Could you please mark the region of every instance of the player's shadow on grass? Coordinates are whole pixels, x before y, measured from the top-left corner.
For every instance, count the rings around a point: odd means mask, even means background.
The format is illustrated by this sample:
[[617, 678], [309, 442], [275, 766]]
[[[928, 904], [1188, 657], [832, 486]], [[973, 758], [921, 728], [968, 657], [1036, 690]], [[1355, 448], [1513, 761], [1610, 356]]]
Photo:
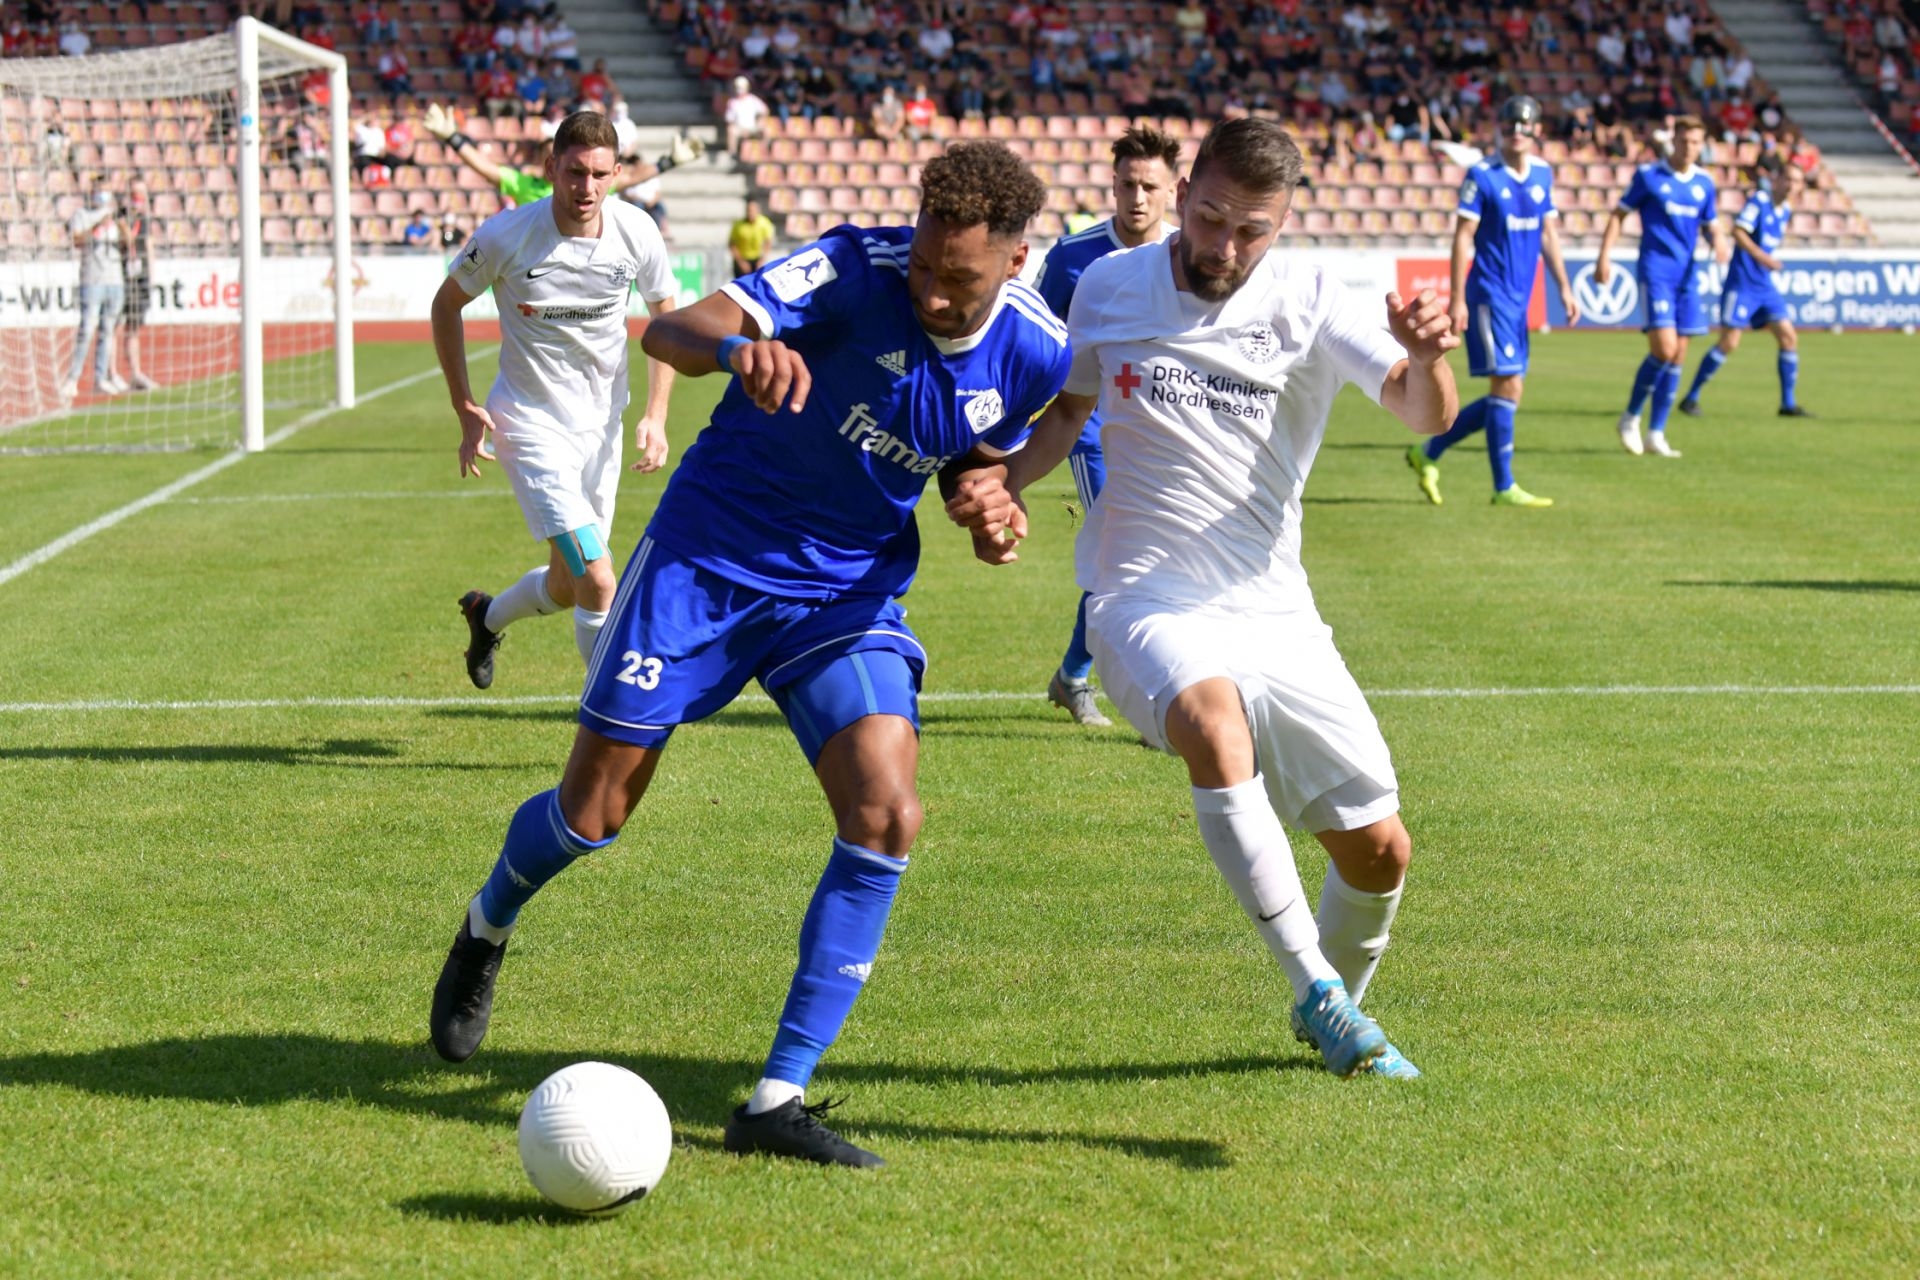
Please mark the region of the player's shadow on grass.
[[[539, 1082], [564, 1065], [601, 1054], [597, 1048], [552, 1051], [486, 1050], [469, 1065], [445, 1065], [427, 1045], [294, 1034], [230, 1034], [175, 1038], [74, 1053], [38, 1053], [0, 1058], [0, 1087], [54, 1086], [131, 1099], [200, 1101], [222, 1106], [270, 1107], [305, 1101], [366, 1105], [491, 1127], [513, 1126], [523, 1099]], [[1165, 1063], [1102, 1063], [1028, 1070], [971, 1065], [953, 1066], [851, 1061], [831, 1065], [829, 1087], [905, 1082], [931, 1086], [988, 1084], [1009, 1088], [1090, 1081], [1113, 1082], [1258, 1073], [1282, 1069], [1318, 1069], [1305, 1054], [1279, 1060], [1256, 1057]], [[680, 1143], [714, 1150], [719, 1143], [687, 1127], [717, 1127], [761, 1073], [760, 1060], [619, 1053], [602, 1055], [643, 1075], [667, 1102]], [[849, 1118], [845, 1125], [850, 1133], [874, 1133], [918, 1140], [1069, 1144], [1198, 1169], [1225, 1167], [1228, 1159], [1218, 1142], [1122, 1133], [1091, 1133], [1068, 1129], [996, 1129]]]
[[169, 744], [145, 746], [106, 746], [82, 744], [59, 746], [0, 747], [0, 759], [25, 760], [64, 760], [107, 763], [160, 762], [191, 764], [259, 763], [291, 767], [323, 765], [360, 768], [396, 768], [462, 771], [496, 771], [527, 767], [498, 761], [433, 761], [403, 760], [400, 748], [377, 740], [331, 740], [318, 743], [280, 744]]
[[1822, 592], [1871, 594], [1920, 592], [1920, 581], [1875, 580], [1669, 580], [1664, 585], [1691, 588], [1704, 587], [1818, 591]]
[[453, 1222], [475, 1222], [502, 1225], [529, 1223], [558, 1227], [578, 1227], [612, 1219], [589, 1217], [568, 1213], [546, 1202], [527, 1196], [516, 1197], [501, 1195], [443, 1193], [411, 1197], [396, 1202], [396, 1207], [409, 1214]]

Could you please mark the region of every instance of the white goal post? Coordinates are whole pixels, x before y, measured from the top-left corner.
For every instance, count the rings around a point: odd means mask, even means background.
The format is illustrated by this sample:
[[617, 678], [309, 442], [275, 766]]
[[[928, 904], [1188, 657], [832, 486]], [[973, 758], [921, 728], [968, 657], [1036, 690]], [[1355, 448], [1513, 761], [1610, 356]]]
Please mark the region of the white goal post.
[[354, 404], [352, 303], [357, 274], [353, 259], [346, 59], [242, 16], [227, 34], [83, 56], [0, 59], [0, 442], [0, 454], [264, 446], [270, 414]]

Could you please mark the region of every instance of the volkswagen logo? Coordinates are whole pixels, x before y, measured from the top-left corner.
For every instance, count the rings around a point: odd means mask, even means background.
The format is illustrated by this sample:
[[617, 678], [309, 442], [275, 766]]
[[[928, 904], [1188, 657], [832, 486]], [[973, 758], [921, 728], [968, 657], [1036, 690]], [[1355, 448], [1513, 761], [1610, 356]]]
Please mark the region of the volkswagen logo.
[[1632, 318], [1639, 300], [1637, 283], [1632, 274], [1615, 264], [1608, 282], [1603, 285], [1594, 279], [1593, 268], [1591, 264], [1580, 268], [1573, 281], [1573, 290], [1582, 312], [1582, 321], [1598, 325], [1616, 325]]

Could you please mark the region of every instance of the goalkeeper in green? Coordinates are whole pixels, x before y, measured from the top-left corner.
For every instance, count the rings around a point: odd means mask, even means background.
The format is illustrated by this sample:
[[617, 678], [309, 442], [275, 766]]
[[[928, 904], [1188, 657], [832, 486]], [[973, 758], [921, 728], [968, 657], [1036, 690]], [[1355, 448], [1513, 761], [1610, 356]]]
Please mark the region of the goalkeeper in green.
[[[525, 169], [500, 163], [478, 149], [473, 140], [456, 128], [452, 113], [438, 102], [428, 106], [423, 121], [426, 130], [444, 143], [461, 162], [499, 190], [500, 194], [517, 207], [549, 196], [554, 188], [547, 171], [552, 151], [551, 139], [540, 141], [533, 154], [533, 166]], [[698, 159], [704, 152], [703, 142], [677, 134], [668, 152], [649, 163], [634, 157], [613, 181], [609, 194], [648, 180], [672, 168]]]

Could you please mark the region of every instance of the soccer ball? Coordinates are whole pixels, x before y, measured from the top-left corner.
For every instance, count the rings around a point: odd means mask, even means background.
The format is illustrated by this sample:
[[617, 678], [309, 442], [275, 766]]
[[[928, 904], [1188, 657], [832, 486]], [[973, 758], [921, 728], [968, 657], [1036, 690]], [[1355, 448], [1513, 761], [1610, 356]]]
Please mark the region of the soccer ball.
[[609, 1217], [645, 1195], [656, 1185], [667, 1167], [672, 1147], [670, 1119], [659, 1096], [640, 1076], [617, 1065], [592, 1061], [573, 1064], [549, 1076], [530, 1094], [518, 1121], [518, 1144], [523, 1165], [534, 1187], [554, 1203], [580, 1214]]

